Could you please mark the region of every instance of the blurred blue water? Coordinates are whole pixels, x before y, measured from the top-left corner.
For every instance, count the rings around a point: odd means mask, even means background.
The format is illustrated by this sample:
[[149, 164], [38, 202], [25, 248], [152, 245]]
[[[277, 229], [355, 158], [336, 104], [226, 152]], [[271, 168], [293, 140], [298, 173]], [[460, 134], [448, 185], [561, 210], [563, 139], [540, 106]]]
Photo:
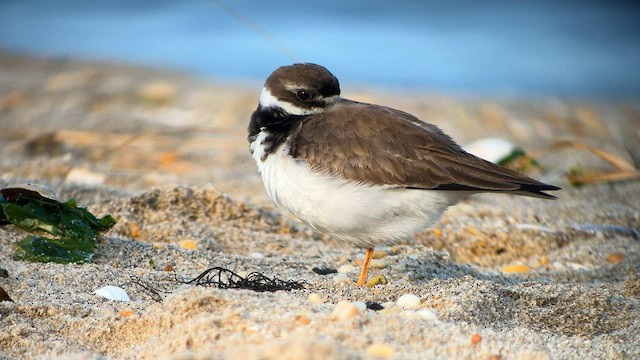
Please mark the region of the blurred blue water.
[[[369, 84], [392, 87], [410, 87], [465, 93], [558, 95], [580, 97], [616, 97], [637, 98], [640, 94], [640, 15], [638, 2], [608, 1], [485, 1], [463, 0], [441, 1], [358, 1], [328, 0], [317, 2], [226, 0], [224, 3], [269, 32], [295, 54], [296, 60], [321, 63], [339, 77], [344, 87], [354, 84]], [[209, 0], [109, 0], [0, 0], [0, 48], [49, 55], [126, 61], [179, 68], [205, 77], [263, 79], [276, 67], [293, 62], [283, 52], [224, 8]]]

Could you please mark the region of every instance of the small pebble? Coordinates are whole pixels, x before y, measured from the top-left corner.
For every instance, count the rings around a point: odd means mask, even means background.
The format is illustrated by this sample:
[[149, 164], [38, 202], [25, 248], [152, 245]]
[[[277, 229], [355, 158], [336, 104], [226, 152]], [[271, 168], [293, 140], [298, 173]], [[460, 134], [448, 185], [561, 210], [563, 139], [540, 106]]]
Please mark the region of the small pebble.
[[139, 224], [134, 222], [135, 223], [129, 223], [128, 225], [129, 229], [129, 235], [134, 238], [136, 238], [140, 237], [141, 233], [140, 225]]
[[544, 266], [548, 265], [549, 261], [548, 257], [546, 256], [542, 256], [540, 259], [540, 265]]
[[366, 284], [366, 286], [370, 288], [375, 286], [378, 285], [385, 285], [389, 282], [388, 281], [383, 275], [377, 275], [369, 280]]
[[4, 301], [13, 302], [14, 302], [10, 297], [6, 291], [0, 286], [0, 302]]
[[433, 312], [429, 310], [425, 309], [420, 309], [422, 310], [418, 310], [417, 313], [422, 319], [430, 321], [436, 321], [438, 320], [437, 315]]
[[370, 265], [372, 268], [381, 269], [385, 268], [388, 266], [387, 262], [383, 259], [373, 259], [370, 264]]
[[531, 271], [531, 267], [524, 265], [511, 265], [504, 267], [501, 269], [503, 272], [510, 273], [526, 273]]
[[357, 316], [361, 316], [361, 313], [357, 306], [352, 303], [348, 301], [343, 300], [338, 303], [335, 308], [333, 312], [333, 317], [338, 320], [342, 321], [350, 319]]
[[322, 296], [320, 294], [314, 293], [312, 293], [308, 295], [308, 300], [313, 304], [317, 305], [326, 302], [326, 299]]
[[625, 259], [625, 255], [621, 253], [617, 252], [613, 252], [615, 253], [610, 253], [607, 258], [608, 262], [612, 264], [620, 263], [624, 261]]
[[374, 301], [367, 301], [366, 304], [367, 309], [373, 310], [374, 311], [378, 311], [384, 309], [384, 308], [381, 304]]
[[404, 294], [397, 300], [396, 304], [400, 307], [404, 309], [415, 309], [419, 307], [420, 303], [420, 298], [413, 294]]
[[308, 325], [311, 321], [311, 319], [304, 315], [297, 315], [296, 318], [296, 322], [301, 325]]
[[367, 305], [363, 302], [359, 301], [356, 301], [352, 303], [357, 307], [360, 312], [364, 314], [365, 313], [367, 309]]
[[393, 357], [394, 353], [394, 349], [388, 345], [384, 344], [379, 344], [375, 343], [368, 347], [367, 352], [370, 355], [376, 357], [384, 358], [385, 359]]
[[192, 250], [197, 250], [197, 245], [195, 241], [191, 239], [186, 239], [179, 242], [179, 246], [185, 249]]
[[482, 338], [480, 334], [478, 333], [473, 333], [471, 337], [471, 344], [475, 345], [481, 342], [482, 340]]
[[135, 314], [134, 313], [134, 312], [130, 310], [121, 310], [119, 313], [120, 316], [125, 317], [129, 317]]
[[349, 273], [357, 269], [358, 268], [350, 264], [346, 264], [341, 266], [337, 269], [338, 273], [345, 273], [343, 274]]
[[346, 273], [338, 273], [333, 277], [333, 281], [338, 282], [346, 282], [350, 281]]
[[311, 270], [315, 273], [320, 275], [324, 275], [333, 274], [339, 272], [335, 269], [331, 268], [321, 268], [315, 267]]
[[259, 252], [251, 252], [249, 255], [249, 257], [256, 259], [263, 259], [265, 257], [264, 254], [263, 254]]

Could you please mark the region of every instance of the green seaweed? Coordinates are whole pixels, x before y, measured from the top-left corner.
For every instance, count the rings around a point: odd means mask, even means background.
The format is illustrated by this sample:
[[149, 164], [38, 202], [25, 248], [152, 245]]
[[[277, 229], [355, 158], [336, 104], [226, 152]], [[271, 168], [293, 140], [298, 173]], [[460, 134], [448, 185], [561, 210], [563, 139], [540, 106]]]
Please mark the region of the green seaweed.
[[43, 196], [38, 192], [21, 188], [5, 188], [0, 191], [0, 224], [12, 224], [32, 234], [17, 242], [16, 259], [41, 262], [72, 263], [82, 263], [91, 261], [93, 257], [98, 233], [109, 230], [117, 222], [112, 216], [108, 215], [102, 218], [97, 218], [86, 209], [78, 206], [73, 198], [63, 203]]

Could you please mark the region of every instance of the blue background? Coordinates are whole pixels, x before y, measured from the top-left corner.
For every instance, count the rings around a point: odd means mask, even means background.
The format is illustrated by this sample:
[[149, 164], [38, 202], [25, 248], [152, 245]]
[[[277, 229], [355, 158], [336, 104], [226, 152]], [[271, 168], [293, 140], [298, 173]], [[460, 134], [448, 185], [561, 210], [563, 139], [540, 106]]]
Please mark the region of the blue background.
[[416, 88], [457, 93], [548, 95], [608, 98], [637, 98], [640, 93], [640, 17], [637, 2], [609, 1], [348, 1], [332, 0], [311, 2], [293, 1], [230, 1], [192, 0], [174, 1], [110, 0], [1, 0], [0, 5], [0, 49], [38, 54], [88, 59], [113, 60], [178, 68], [206, 78], [241, 79], [261, 81], [275, 68], [293, 61], [284, 51], [251, 26], [257, 26], [267, 31], [295, 55], [295, 61], [316, 62], [328, 67], [344, 83], [399, 88]]

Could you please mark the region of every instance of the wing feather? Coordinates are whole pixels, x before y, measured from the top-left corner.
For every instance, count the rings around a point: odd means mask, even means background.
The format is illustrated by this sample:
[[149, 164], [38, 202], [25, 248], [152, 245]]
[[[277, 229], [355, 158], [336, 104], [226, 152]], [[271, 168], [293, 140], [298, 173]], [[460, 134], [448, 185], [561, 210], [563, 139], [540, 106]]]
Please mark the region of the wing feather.
[[483, 191], [505, 191], [534, 196], [549, 198], [553, 197], [540, 191], [559, 189], [479, 158], [466, 152], [436, 126], [425, 123], [410, 114], [390, 108], [346, 100], [342, 100], [322, 113], [304, 119], [292, 134], [295, 146], [291, 148], [291, 154], [308, 162], [314, 170], [339, 176], [362, 183], [423, 189]]

